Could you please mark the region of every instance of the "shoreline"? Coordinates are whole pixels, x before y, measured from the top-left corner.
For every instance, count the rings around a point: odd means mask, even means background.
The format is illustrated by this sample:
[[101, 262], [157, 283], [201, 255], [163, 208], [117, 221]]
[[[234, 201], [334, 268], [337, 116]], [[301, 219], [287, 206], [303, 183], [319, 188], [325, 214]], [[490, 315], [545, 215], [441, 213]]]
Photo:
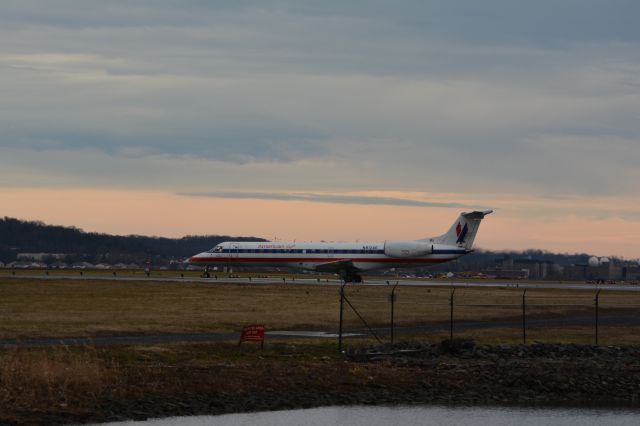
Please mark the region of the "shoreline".
[[[422, 405], [548, 408], [552, 407], [640, 409], [640, 346], [601, 346], [566, 344], [502, 345], [477, 345], [471, 340], [446, 340], [439, 343], [415, 342], [354, 348], [341, 355], [335, 353], [335, 346], [321, 343], [273, 343], [263, 351], [254, 346], [240, 347], [230, 344], [163, 345], [148, 347], [92, 348], [65, 348], [52, 353], [42, 349], [18, 349], [2, 352], [5, 360], [9, 351], [13, 376], [9, 378], [6, 366], [2, 371], [0, 424], [77, 424], [180, 416], [209, 415], [344, 405]], [[65, 367], [60, 371], [46, 359], [56, 359]], [[43, 383], [37, 371], [49, 370]]]

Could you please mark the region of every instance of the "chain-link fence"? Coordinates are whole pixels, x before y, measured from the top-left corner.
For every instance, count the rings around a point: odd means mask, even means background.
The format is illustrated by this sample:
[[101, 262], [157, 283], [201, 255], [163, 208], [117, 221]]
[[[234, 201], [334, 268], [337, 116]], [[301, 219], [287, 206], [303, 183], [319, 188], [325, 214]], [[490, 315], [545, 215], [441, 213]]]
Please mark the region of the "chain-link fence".
[[387, 286], [378, 287], [349, 285], [341, 287], [339, 349], [346, 343], [342, 337], [348, 332], [349, 336], [369, 337], [381, 342], [396, 342], [406, 339], [472, 338], [490, 343], [513, 343], [554, 342], [592, 344], [627, 344], [640, 343], [640, 292], [602, 291], [595, 288], [591, 290], [555, 289], [526, 289], [513, 285], [492, 288], [473, 286], [451, 287], [397, 286], [391, 283]]

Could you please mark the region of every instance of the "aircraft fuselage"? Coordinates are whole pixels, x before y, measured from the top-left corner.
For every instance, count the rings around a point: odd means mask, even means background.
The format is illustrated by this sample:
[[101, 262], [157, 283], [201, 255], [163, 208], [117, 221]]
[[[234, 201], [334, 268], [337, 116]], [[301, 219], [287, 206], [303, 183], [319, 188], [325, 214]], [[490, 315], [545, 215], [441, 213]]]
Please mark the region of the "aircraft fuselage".
[[207, 266], [281, 267], [333, 273], [340, 275], [345, 281], [362, 281], [360, 273], [372, 270], [424, 266], [451, 261], [470, 252], [480, 221], [492, 210], [461, 213], [447, 232], [439, 236], [417, 240], [391, 240], [373, 243], [337, 243], [331, 242], [309, 243], [285, 242], [244, 242], [230, 241], [219, 244], [209, 251], [197, 254], [188, 259], [188, 263]]
[[220, 244], [209, 251], [198, 254], [189, 259], [189, 263], [200, 265], [217, 266], [282, 267], [311, 270], [316, 270], [318, 266], [340, 261], [351, 261], [354, 267], [361, 271], [412, 266], [430, 265], [449, 261], [466, 254], [467, 250], [453, 246], [442, 246], [434, 245], [430, 254], [421, 256], [391, 257], [385, 254], [385, 243], [307, 243], [285, 242], [226, 242]]

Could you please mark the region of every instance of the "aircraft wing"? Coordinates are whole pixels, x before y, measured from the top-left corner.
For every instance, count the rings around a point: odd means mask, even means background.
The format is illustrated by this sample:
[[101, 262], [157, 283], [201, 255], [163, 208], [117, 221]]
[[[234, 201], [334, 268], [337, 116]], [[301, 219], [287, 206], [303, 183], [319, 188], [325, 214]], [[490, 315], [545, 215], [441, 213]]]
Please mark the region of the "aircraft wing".
[[349, 273], [352, 272], [359, 272], [360, 270], [356, 268], [351, 260], [336, 260], [336, 261], [320, 264], [315, 266], [315, 270], [322, 272], [338, 273], [343, 272]]

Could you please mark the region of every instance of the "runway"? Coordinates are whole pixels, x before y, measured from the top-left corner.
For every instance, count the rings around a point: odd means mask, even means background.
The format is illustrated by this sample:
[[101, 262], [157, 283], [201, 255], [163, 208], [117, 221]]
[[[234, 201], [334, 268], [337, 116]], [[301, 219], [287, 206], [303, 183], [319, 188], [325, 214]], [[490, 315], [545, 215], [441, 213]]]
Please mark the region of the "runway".
[[[140, 276], [135, 277], [129, 276], [85, 275], [6, 275], [0, 275], [1, 278], [20, 280], [66, 280], [148, 282], [155, 282], [201, 284], [240, 284], [263, 285], [308, 285], [341, 286], [343, 282], [335, 278], [329, 278], [315, 279], [298, 277], [294, 279], [290, 277], [245, 277], [235, 278], [221, 277], [217, 279], [215, 277], [209, 278], [192, 277]], [[348, 286], [391, 286], [395, 285], [402, 286], [431, 287], [460, 288], [482, 287], [493, 288], [542, 289], [578, 290], [585, 291], [591, 290], [640, 292], [640, 285], [620, 284], [593, 284], [574, 282], [553, 281], [545, 282], [512, 281], [504, 280], [452, 280], [443, 281], [408, 279], [382, 279], [378, 278], [370, 279], [365, 278], [363, 283], [349, 283]]]

